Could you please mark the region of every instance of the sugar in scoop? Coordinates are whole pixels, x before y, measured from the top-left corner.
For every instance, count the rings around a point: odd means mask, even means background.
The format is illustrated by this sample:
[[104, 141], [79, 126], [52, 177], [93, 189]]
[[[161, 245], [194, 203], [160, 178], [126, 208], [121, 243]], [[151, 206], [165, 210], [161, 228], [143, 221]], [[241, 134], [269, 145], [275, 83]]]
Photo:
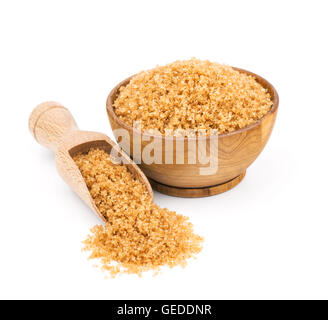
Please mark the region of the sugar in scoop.
[[140, 181], [135, 179], [124, 165], [118, 165], [113, 162], [109, 154], [99, 149], [92, 149], [87, 153], [76, 155], [74, 159], [101, 214], [106, 217], [107, 222], [103, 225], [98, 225], [91, 229], [91, 233], [84, 242], [86, 250], [92, 251], [90, 258], [99, 258], [103, 269], [109, 271], [112, 276], [121, 273], [135, 273], [140, 275], [142, 272], [151, 270], [157, 271], [164, 266], [173, 267], [179, 265], [184, 266], [189, 258], [194, 256], [201, 251], [203, 239], [194, 233], [193, 226], [188, 220], [188, 218], [167, 209], [164, 209], [153, 203], [152, 199], [147, 189]]

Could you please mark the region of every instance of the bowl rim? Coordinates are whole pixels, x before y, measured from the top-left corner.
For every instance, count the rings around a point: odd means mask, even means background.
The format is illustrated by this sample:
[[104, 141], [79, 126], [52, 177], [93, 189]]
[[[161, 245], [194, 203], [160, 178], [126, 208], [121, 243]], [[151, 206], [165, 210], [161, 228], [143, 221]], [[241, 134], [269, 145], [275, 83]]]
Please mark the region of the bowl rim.
[[144, 137], [156, 138], [165, 139], [170, 138], [176, 140], [200, 140], [209, 139], [214, 136], [218, 136], [218, 138], [222, 138], [231, 136], [239, 134], [252, 129], [260, 125], [269, 115], [274, 113], [277, 111], [279, 104], [279, 96], [274, 86], [268, 81], [262, 77], [254, 73], [247, 70], [235, 67], [231, 67], [235, 70], [245, 74], [253, 76], [257, 82], [259, 82], [263, 87], [263, 83], [267, 90], [269, 87], [273, 94], [270, 93], [273, 103], [271, 109], [261, 118], [255, 122], [243, 128], [230, 132], [217, 135], [197, 136], [189, 137], [185, 137], [169, 135], [162, 135], [147, 133], [144, 130], [136, 131], [136, 129], [127, 124], [120, 119], [118, 117], [114, 111], [113, 107], [113, 103], [116, 97], [118, 91], [121, 86], [128, 84], [131, 79], [137, 74], [132, 75], [119, 83], [111, 90], [106, 101], [106, 109], [109, 117], [111, 117], [122, 127], [127, 130], [135, 133]]

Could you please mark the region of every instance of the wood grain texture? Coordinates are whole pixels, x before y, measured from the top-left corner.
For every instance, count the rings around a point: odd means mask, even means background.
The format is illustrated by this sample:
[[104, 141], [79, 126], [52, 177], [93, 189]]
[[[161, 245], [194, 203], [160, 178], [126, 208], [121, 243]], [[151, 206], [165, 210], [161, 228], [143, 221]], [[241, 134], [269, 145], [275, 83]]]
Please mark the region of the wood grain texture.
[[219, 194], [228, 191], [236, 186], [242, 181], [245, 176], [246, 172], [237, 177], [225, 183], [214, 186], [199, 188], [180, 188], [161, 184], [153, 180], [149, 179], [149, 181], [154, 190], [171, 196], [187, 198], [193, 198], [206, 197]]
[[41, 104], [36, 107], [31, 114], [29, 120], [29, 128], [35, 139], [41, 144], [55, 151], [61, 139], [69, 134], [69, 133], [78, 129], [75, 121], [68, 110], [63, 106], [56, 102], [49, 101]]
[[[123, 129], [128, 130], [130, 137], [130, 142], [127, 146], [122, 142], [119, 143], [123, 150], [132, 157], [141, 162], [140, 166], [147, 177], [162, 185], [180, 188], [203, 188], [223, 184], [241, 176], [259, 155], [268, 141], [274, 125], [278, 109], [279, 101], [278, 95], [274, 87], [267, 81], [261, 77], [255, 74], [245, 70], [234, 68], [239, 71], [254, 76], [259, 83], [268, 90], [272, 98], [273, 104], [272, 108], [263, 118], [251, 125], [239, 130], [226, 134], [219, 135], [218, 142], [218, 147], [216, 159], [211, 159], [218, 162], [218, 171], [209, 175], [201, 175], [199, 169], [206, 167], [197, 161], [195, 164], [187, 164], [188, 153], [184, 147], [184, 154], [178, 155], [184, 159], [184, 164], [164, 164], [147, 164], [141, 159], [141, 155], [145, 147], [150, 141], [142, 141], [141, 146], [141, 152], [136, 152], [133, 148], [133, 138], [141, 139], [141, 134], [134, 128], [126, 124], [117, 117], [113, 108], [113, 104], [118, 94], [120, 87], [129, 83], [132, 76], [118, 84], [110, 93], [107, 100], [106, 107], [109, 120], [117, 141], [118, 136], [114, 133], [116, 129]], [[169, 150], [165, 148], [168, 139], [173, 139], [166, 136], [158, 135], [151, 135], [142, 133], [151, 140], [158, 141], [162, 146], [163, 160], [165, 156], [176, 158], [176, 152], [175, 143], [173, 149]], [[210, 137], [195, 137], [197, 145], [201, 140], [205, 140], [208, 147]], [[174, 143], [182, 139], [184, 144], [187, 145], [187, 138], [173, 137]]]
[[77, 126], [72, 116], [68, 110], [57, 102], [47, 102], [41, 104], [34, 109], [29, 119], [29, 128], [32, 134], [39, 143], [55, 151], [56, 153], [56, 166], [59, 173], [62, 178], [97, 215], [105, 222], [105, 219], [96, 207], [78, 167], [76, 165], [73, 158], [78, 152], [87, 152], [92, 148], [99, 148], [110, 154], [114, 147], [117, 160], [123, 160], [130, 172], [145, 185], [152, 199], [153, 195], [152, 189], [146, 177], [135, 163], [123, 152], [121, 148], [105, 135], [97, 132], [84, 131], [78, 130]]

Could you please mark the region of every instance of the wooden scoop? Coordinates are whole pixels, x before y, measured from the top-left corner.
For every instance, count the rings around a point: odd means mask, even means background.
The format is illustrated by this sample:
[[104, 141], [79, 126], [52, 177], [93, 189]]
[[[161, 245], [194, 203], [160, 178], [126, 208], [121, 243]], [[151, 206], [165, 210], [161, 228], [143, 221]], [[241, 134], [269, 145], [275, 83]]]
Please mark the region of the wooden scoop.
[[37, 106], [32, 112], [29, 119], [29, 129], [36, 140], [41, 144], [51, 149], [56, 152], [56, 164], [58, 172], [64, 180], [80, 197], [103, 221], [106, 221], [105, 217], [100, 213], [91, 196], [84, 180], [78, 168], [73, 159], [76, 154], [82, 152], [87, 152], [92, 148], [99, 148], [109, 153], [115, 148], [114, 160], [118, 161], [123, 159], [125, 164], [134, 177], [141, 181], [146, 187], [153, 200], [153, 194], [152, 189], [146, 177], [136, 164], [108, 137], [101, 133], [85, 131], [79, 130], [74, 119], [68, 109], [56, 102], [46, 102]]

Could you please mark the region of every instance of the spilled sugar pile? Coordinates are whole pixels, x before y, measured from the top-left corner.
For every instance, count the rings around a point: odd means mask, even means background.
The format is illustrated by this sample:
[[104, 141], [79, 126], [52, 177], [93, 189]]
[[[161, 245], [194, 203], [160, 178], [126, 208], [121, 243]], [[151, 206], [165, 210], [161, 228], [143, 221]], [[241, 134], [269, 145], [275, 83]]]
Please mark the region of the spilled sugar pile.
[[163, 266], [173, 267], [178, 265], [185, 266], [187, 259], [192, 257], [201, 251], [203, 239], [193, 232], [193, 225], [189, 222], [188, 218], [167, 209], [164, 209], [153, 203], [145, 185], [133, 177], [126, 166], [114, 164], [111, 160], [110, 155], [99, 149], [91, 149], [88, 153], [75, 155], [74, 159], [100, 212], [107, 220], [106, 225], [97, 225], [91, 229], [91, 233], [84, 242], [85, 250], [91, 251], [91, 258], [99, 258], [103, 269], [109, 271], [112, 276], [121, 273], [133, 273], [141, 275], [142, 272], [151, 270], [158, 271]]

